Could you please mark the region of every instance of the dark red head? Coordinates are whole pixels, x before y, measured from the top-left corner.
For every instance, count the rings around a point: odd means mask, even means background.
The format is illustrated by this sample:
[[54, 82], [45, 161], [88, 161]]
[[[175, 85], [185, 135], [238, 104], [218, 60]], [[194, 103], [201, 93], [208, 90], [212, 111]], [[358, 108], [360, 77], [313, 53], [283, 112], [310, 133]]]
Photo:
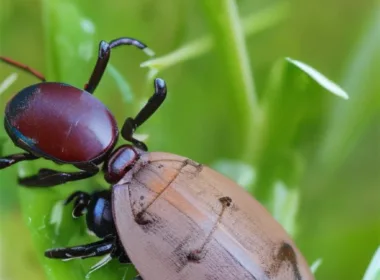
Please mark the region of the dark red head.
[[107, 182], [111, 184], [115, 184], [122, 179], [125, 175], [134, 165], [140, 157], [143, 151], [131, 145], [123, 145], [114, 151], [105, 163], [103, 167], [104, 173], [105, 173], [104, 177]]

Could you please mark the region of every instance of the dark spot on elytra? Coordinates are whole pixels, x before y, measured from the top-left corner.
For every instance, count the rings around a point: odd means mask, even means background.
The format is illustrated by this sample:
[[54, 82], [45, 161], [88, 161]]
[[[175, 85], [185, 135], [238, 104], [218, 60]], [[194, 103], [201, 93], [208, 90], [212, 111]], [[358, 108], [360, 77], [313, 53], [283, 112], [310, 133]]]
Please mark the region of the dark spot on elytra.
[[189, 246], [189, 241], [191, 238], [191, 234], [189, 234], [180, 242], [178, 244], [174, 250], [173, 253], [173, 258], [177, 261], [175, 262], [177, 265], [176, 272], [179, 273], [188, 263], [189, 262], [188, 251], [185, 247]]
[[193, 250], [195, 251], [191, 251], [187, 256], [188, 261], [195, 262], [200, 262], [201, 259], [205, 256], [205, 252], [201, 250]]
[[140, 196], [140, 200], [144, 200], [145, 197], [142, 195]]
[[200, 173], [202, 171], [203, 167], [203, 165], [192, 160], [188, 159], [187, 159], [183, 161], [182, 165], [183, 167], [187, 165], [188, 165], [192, 166], [196, 168], [197, 173]]
[[284, 242], [282, 246], [279, 251], [278, 256], [279, 259], [283, 261], [289, 260], [291, 263], [296, 263], [296, 255], [293, 249], [290, 244]]
[[161, 231], [166, 227], [168, 226], [164, 219], [161, 218], [161, 217], [147, 211], [140, 211], [135, 217], [135, 221], [145, 233], [152, 234], [152, 235], [156, 234]]
[[144, 211], [140, 212], [135, 216], [135, 222], [140, 225], [144, 226], [149, 224], [153, 221], [149, 219], [147, 219], [147, 218]]
[[299, 269], [298, 270], [297, 256], [293, 248], [289, 243], [283, 242], [280, 248], [275, 257], [275, 263], [270, 270], [269, 274], [272, 274], [277, 275], [278, 271], [283, 264], [284, 262], [288, 262], [291, 266], [296, 280], [302, 280], [301, 275]]
[[231, 198], [226, 196], [227, 197], [223, 197], [219, 198], [219, 201], [224, 205], [222, 206], [229, 207], [231, 205], [232, 201], [232, 200]]
[[159, 164], [158, 167], [160, 169], [164, 167], [164, 165], [163, 164]]

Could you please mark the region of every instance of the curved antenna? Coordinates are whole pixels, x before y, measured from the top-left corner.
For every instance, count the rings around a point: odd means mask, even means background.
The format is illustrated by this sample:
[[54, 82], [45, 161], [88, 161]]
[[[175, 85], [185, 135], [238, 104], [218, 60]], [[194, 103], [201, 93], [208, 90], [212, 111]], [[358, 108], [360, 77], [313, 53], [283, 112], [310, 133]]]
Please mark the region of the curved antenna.
[[46, 82], [44, 75], [33, 69], [28, 66], [18, 62], [6, 57], [2, 56], [0, 56], [0, 61], [6, 62], [5, 63], [22, 70], [32, 75], [38, 79], [43, 82]]

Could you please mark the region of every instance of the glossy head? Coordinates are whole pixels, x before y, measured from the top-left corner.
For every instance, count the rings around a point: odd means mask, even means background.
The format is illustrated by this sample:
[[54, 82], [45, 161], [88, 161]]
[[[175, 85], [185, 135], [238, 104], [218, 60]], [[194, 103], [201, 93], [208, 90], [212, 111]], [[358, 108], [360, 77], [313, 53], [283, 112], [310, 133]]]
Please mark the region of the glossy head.
[[122, 145], [112, 153], [109, 158], [105, 163], [103, 168], [105, 173], [104, 177], [107, 182], [111, 184], [115, 184], [123, 178], [127, 173], [133, 167], [140, 157], [144, 152], [138, 148], [131, 145]]

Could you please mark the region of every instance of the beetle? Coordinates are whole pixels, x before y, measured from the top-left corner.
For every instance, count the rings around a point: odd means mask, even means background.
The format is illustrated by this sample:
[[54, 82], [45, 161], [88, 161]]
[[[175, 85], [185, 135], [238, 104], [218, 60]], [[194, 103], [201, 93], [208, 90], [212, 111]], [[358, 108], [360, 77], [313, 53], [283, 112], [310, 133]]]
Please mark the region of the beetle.
[[0, 159], [0, 167], [4, 168], [23, 160], [32, 160], [42, 157], [60, 164], [72, 164], [83, 171], [68, 173], [42, 168], [37, 175], [19, 179], [21, 185], [49, 187], [93, 176], [99, 171], [97, 166], [102, 163], [106, 181], [113, 185], [110, 189], [90, 193], [76, 191], [65, 200], [65, 204], [74, 203], [72, 214], [75, 219], [85, 214], [87, 226], [100, 240], [89, 244], [70, 247], [49, 249], [45, 253], [46, 258], [66, 259], [106, 256], [92, 269], [97, 269], [115, 257], [122, 263], [133, 263], [140, 274], [135, 280], [222, 280], [284, 279], [305, 280], [314, 279], [305, 260], [293, 241], [263, 206], [242, 188], [228, 178], [206, 166], [184, 157], [163, 152], [147, 152], [147, 146], [133, 137], [134, 131], [158, 109], [165, 99], [167, 91], [165, 80], [154, 79], [155, 92], [134, 119], [127, 118], [121, 130], [122, 137], [133, 144], [126, 144], [114, 149], [119, 132], [114, 117], [105, 106], [92, 96], [106, 68], [112, 48], [121, 45], [133, 45], [147, 52], [146, 45], [135, 39], [124, 37], [109, 42], [100, 41], [98, 59], [89, 81], [83, 90], [62, 83], [47, 82], [41, 74], [25, 65], [1, 56], [2, 61], [24, 70], [40, 79], [41, 83], [27, 87], [14, 96], [6, 106], [5, 128], [13, 142], [27, 152], [8, 156]]
[[155, 280], [250, 280], [257, 279], [305, 280], [314, 279], [304, 258], [284, 229], [275, 220], [263, 206], [241, 187], [230, 179], [206, 166], [184, 157], [173, 154], [160, 152], [148, 152], [131, 145], [126, 147], [128, 165], [121, 180], [108, 190], [97, 191], [91, 194], [79, 191], [73, 193], [65, 201], [65, 205], [73, 201], [73, 214], [74, 219], [86, 214], [87, 228], [102, 240], [90, 244], [63, 248], [48, 249], [45, 253], [46, 257], [56, 259], [67, 259], [106, 256], [93, 268], [96, 269], [105, 264], [113, 258], [117, 258], [121, 263], [133, 263], [140, 275], [134, 279]]
[[[99, 49], [97, 61], [88, 82], [83, 89], [59, 82], [47, 82], [44, 76], [37, 71], [25, 65], [8, 58], [1, 56], [0, 60], [37, 77], [41, 82], [27, 87], [18, 92], [6, 105], [4, 122], [5, 130], [15, 145], [27, 152], [14, 154], [0, 158], [0, 169], [6, 168], [20, 161], [33, 160], [40, 158], [44, 158], [59, 164], [70, 164], [81, 170], [77, 172], [61, 172], [46, 168], [38, 170], [38, 174], [18, 179], [21, 185], [29, 187], [49, 187], [93, 176], [99, 172], [99, 165], [103, 163], [105, 178], [109, 183], [115, 183], [121, 179], [120, 170], [123, 164], [123, 158], [129, 156], [129, 149], [123, 145], [114, 149], [119, 136], [119, 130], [113, 115], [93, 94], [103, 75], [109, 60], [113, 48], [124, 45], [132, 45], [142, 50], [149, 55], [154, 54], [145, 44], [138, 40], [128, 37], [123, 37], [108, 42], [102, 40], [99, 44]], [[143, 150], [147, 150], [147, 146], [133, 137], [134, 131], [142, 124], [158, 109], [165, 99], [167, 91], [165, 81], [157, 77], [154, 81], [154, 93], [135, 118], [126, 118], [120, 133], [123, 138]]]

